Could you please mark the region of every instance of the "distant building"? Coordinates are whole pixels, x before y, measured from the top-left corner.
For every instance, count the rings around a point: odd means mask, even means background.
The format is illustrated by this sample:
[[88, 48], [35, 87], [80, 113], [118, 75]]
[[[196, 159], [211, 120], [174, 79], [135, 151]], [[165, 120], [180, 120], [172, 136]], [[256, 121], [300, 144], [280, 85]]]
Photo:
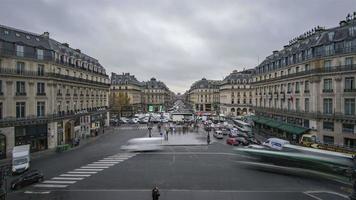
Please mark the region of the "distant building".
[[232, 73], [225, 77], [225, 78], [221, 83], [219, 89], [220, 93], [220, 113], [226, 116], [236, 116], [246, 114], [252, 112], [251, 105], [252, 107], [252, 92], [250, 86], [251, 81], [252, 83], [252, 76], [255, 70], [246, 70], [239, 72], [235, 69]]
[[197, 113], [208, 113], [213, 114], [217, 112], [219, 112], [220, 97], [219, 93], [220, 81], [212, 80], [208, 80], [204, 78], [200, 80], [192, 84], [192, 85], [187, 93], [188, 98], [189, 102], [193, 108], [193, 110]]
[[30, 144], [32, 152], [56, 147], [61, 144], [71, 144], [74, 138], [84, 138], [93, 134], [104, 126], [108, 124], [108, 114], [107, 110], [108, 102], [109, 80], [105, 70], [96, 59], [84, 54], [78, 49], [73, 49], [66, 43], [61, 43], [49, 37], [49, 33], [37, 34], [0, 25], [0, 158], [4, 158], [11, 154], [12, 148], [17, 145]]
[[162, 82], [155, 79], [157, 78], [151, 78], [149, 81], [143, 82], [143, 107], [144, 111], [149, 112], [160, 112], [167, 111], [167, 109], [172, 103], [172, 101], [174, 97], [174, 93], [169, 90], [169, 88]]
[[[143, 97], [142, 93], [144, 84], [138, 81], [134, 75], [130, 75], [130, 73], [124, 73], [120, 74], [112, 73], [111, 77], [110, 98], [110, 105], [112, 114], [118, 113], [122, 116], [130, 116], [136, 113], [143, 111]], [[119, 105], [123, 103], [125, 97], [127, 97], [128, 101], [125, 105]]]

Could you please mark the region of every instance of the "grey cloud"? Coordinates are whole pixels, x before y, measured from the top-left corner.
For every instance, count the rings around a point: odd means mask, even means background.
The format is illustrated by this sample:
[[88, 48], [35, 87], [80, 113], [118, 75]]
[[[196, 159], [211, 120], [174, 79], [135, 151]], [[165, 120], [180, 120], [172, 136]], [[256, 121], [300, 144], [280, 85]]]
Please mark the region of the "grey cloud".
[[195, 81], [205, 77], [211, 79], [221, 79], [235, 69], [241, 70], [245, 67], [250, 68], [254, 67], [275, 49], [280, 49], [292, 38], [299, 35], [317, 25], [331, 27], [337, 25], [355, 5], [354, 0], [300, 0], [296, 1], [276, 0], [215, 0], [193, 1], [184, 0], [176, 1], [159, 0], [155, 1], [111, 0], [96, 1], [44, 0], [6, 0], [1, 2], [0, 13], [0, 23], [6, 25], [38, 33], [49, 31], [52, 37], [62, 42], [68, 42], [72, 47], [81, 49], [85, 53], [98, 59], [106, 69], [117, 73], [128, 72], [136, 75], [139, 80], [147, 80], [152, 77], [162, 80], [175, 92], [184, 92]]

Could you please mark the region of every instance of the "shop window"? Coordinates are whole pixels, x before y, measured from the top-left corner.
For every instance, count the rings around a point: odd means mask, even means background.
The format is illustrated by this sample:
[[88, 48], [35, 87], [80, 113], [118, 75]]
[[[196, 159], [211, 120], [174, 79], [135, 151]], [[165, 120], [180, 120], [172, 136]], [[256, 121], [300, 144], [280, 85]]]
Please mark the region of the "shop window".
[[334, 131], [334, 123], [332, 122], [328, 122], [324, 121], [323, 124], [323, 129], [325, 130]]
[[342, 124], [342, 132], [345, 133], [354, 133], [354, 126], [356, 125], [352, 124]]
[[323, 136], [324, 145], [325, 144], [329, 144], [333, 145], [334, 143], [334, 137], [332, 136]]

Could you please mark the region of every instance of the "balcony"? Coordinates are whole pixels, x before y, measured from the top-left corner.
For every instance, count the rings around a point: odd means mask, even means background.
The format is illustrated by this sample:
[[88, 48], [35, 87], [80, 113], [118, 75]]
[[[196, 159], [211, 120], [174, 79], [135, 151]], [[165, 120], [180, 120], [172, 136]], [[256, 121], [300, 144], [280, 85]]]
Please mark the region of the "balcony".
[[0, 120], [0, 128], [2, 127], [15, 126], [19, 126], [37, 124], [41, 124], [59, 120], [77, 117], [85, 115], [88, 115], [100, 113], [105, 113], [109, 110], [108, 109], [107, 107], [96, 107], [98, 108], [93, 108], [85, 110], [84, 109], [76, 112], [72, 111], [65, 112], [63, 111], [56, 113], [38, 117], [39, 116], [28, 116], [24, 118], [8, 117], [1, 119]]
[[295, 93], [298, 94], [301, 92], [298, 90], [296, 90]]
[[37, 96], [46, 96], [46, 93], [44, 92], [40, 92], [42, 93], [37, 93]]
[[323, 89], [323, 93], [333, 93], [333, 89]]
[[[287, 74], [287, 75], [277, 77], [265, 80], [262, 80], [254, 82], [255, 83], [263, 83], [267, 82], [276, 81], [289, 78], [293, 78], [301, 76], [309, 75], [313, 75], [326, 73], [341, 72], [352, 71], [356, 70], [356, 64], [352, 64], [354, 65], [348, 65], [332, 66], [327, 68], [323, 67], [321, 68], [311, 69], [307, 70], [298, 72], [298, 73]], [[356, 48], [353, 50], [356, 51]]]
[[356, 89], [354, 88], [347, 88], [349, 89], [344, 89], [344, 92], [356, 92]]
[[310, 93], [310, 90], [304, 90], [304, 93]]
[[16, 94], [14, 95], [19, 96], [26, 96], [26, 92], [16, 92]]
[[8, 68], [0, 68], [0, 76], [3, 75], [23, 76], [28, 77], [46, 77], [56, 79], [63, 79], [69, 81], [75, 81], [79, 83], [85, 84], [85, 83], [89, 84], [93, 84], [98, 85], [109, 87], [109, 84], [99, 82], [85, 79], [80, 78], [67, 75], [60, 74], [56, 73], [49, 72], [45, 72], [39, 76], [38, 71], [34, 71], [24, 70], [19, 73], [18, 72], [16, 69]]
[[70, 93], [66, 93], [66, 95], [64, 96], [69, 97], [70, 95]]

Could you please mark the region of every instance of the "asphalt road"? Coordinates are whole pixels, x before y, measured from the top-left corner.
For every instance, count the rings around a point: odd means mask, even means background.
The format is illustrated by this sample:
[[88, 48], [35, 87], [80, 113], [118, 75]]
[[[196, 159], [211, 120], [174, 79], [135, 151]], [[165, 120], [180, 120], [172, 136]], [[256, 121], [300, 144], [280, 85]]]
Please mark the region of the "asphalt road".
[[115, 130], [102, 136], [94, 142], [86, 145], [75, 150], [38, 159], [33, 161], [32, 167], [43, 171], [46, 177], [46, 181], [37, 186], [30, 186], [9, 194], [7, 199], [20, 200], [37, 200], [48, 199], [65, 200], [77, 199], [90, 200], [95, 199], [106, 200], [123, 199], [128, 200], [151, 199], [151, 189], [155, 186], [160, 187], [161, 199], [178, 200], [184, 199], [227, 200], [236, 199], [240, 200], [251, 199], [295, 200], [304, 199], [331, 200], [346, 199], [344, 191], [340, 184], [327, 181], [319, 178], [258, 170], [242, 164], [247, 158], [234, 154], [232, 147], [227, 145], [222, 141], [214, 143], [208, 146], [170, 146], [159, 152], [133, 153], [125, 153], [120, 150], [120, 146], [130, 138], [143, 136], [147, 134], [147, 130]]

